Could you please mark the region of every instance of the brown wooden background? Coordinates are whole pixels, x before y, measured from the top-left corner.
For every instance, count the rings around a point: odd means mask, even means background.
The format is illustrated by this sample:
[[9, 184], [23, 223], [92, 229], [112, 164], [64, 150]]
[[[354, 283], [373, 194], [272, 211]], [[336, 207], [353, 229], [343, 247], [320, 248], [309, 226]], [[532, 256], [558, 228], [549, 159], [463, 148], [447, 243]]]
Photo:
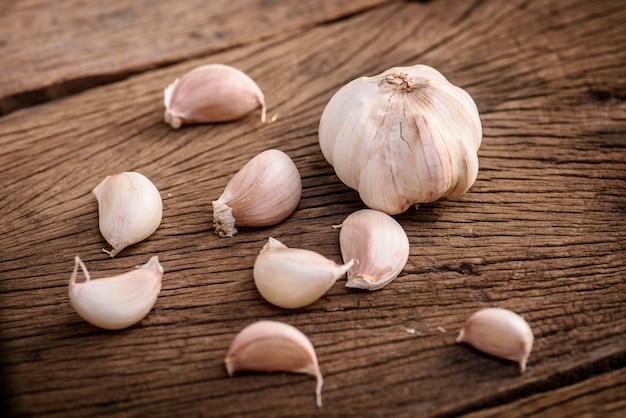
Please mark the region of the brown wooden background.
[[[421, 417], [476, 416], [623, 417], [626, 400], [626, 2], [573, 0], [403, 1], [364, 0], [300, 1], [63, 1], [0, 1], [0, 336], [4, 392], [13, 413], [20, 416], [91, 417], [249, 416]], [[474, 96], [485, 128], [478, 181], [463, 198], [435, 203], [395, 216], [410, 236], [411, 256], [401, 276], [381, 291], [368, 293], [345, 288], [342, 279], [314, 305], [293, 311], [275, 308], [260, 298], [250, 275], [255, 256], [269, 235], [290, 246], [313, 249], [339, 262], [338, 231], [330, 227], [363, 206], [356, 193], [340, 183], [318, 149], [317, 129], [322, 109], [336, 90], [355, 77], [380, 73], [392, 65], [429, 64]], [[290, 154], [303, 176], [302, 203], [291, 217], [273, 228], [244, 229], [232, 239], [218, 238], [211, 229], [211, 200], [218, 197], [229, 178], [254, 155], [271, 147]], [[252, 75], [265, 93], [272, 124], [261, 124], [257, 114], [235, 123], [186, 127], [176, 132], [162, 122], [162, 90], [175, 78], [201, 63], [228, 63]], [[77, 253], [96, 278], [119, 273], [158, 255], [166, 271], [162, 291], [152, 312], [138, 325], [119, 332], [106, 332], [81, 321], [68, 304], [67, 285]], [[322, 410], [315, 407], [313, 379], [305, 375], [244, 373], [229, 379], [222, 361], [233, 336], [247, 324], [261, 318], [279, 319], [299, 327], [314, 343], [325, 379]], [[101, 251], [106, 245], [98, 230], [97, 204], [90, 190], [107, 175], [132, 170], [144, 173], [159, 187], [164, 201], [164, 219], [156, 234], [111, 259]], [[537, 337], [526, 373], [520, 377], [514, 364], [486, 356], [453, 341], [464, 320], [474, 311], [485, 306], [507, 307], [525, 316]]]

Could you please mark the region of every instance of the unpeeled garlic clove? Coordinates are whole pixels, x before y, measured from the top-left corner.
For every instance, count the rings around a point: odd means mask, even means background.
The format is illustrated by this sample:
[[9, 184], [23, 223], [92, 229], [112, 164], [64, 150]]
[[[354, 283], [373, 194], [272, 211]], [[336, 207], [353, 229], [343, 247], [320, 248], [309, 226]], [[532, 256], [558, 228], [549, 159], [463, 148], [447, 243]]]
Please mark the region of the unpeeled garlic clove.
[[266, 320], [261, 320], [247, 326], [237, 334], [232, 342], [225, 359], [225, 363], [229, 376], [240, 370], [271, 372], [276, 371], [281, 371], [310, 374], [317, 379], [316, 392], [316, 401], [318, 408], [322, 406], [321, 392], [323, 383], [323, 379], [314, 347], [308, 338], [298, 329], [288, 324], [276, 321]]
[[365, 209], [354, 212], [348, 216], [340, 226], [340, 244], [343, 261], [355, 260], [354, 264], [347, 273], [347, 287], [365, 289], [372, 291], [380, 289], [395, 279], [406, 265], [409, 255], [409, 240], [404, 230], [398, 222], [390, 216], [377, 210]]
[[[69, 284], [69, 296], [71, 306], [81, 318], [95, 326], [110, 330], [116, 330], [130, 327], [145, 317], [153, 307], [161, 288], [163, 269], [156, 256], [151, 257], [147, 263], [133, 270], [120, 275], [92, 280], [89, 273], [80, 257], [76, 256], [74, 269]], [[85, 275], [86, 281], [80, 283], [76, 282], [79, 265]]]
[[456, 341], [466, 343], [481, 351], [494, 356], [517, 362], [520, 367], [520, 372], [525, 372], [527, 361], [532, 349], [534, 337], [531, 329], [527, 322], [519, 315], [509, 310], [500, 308], [485, 308], [474, 313], [464, 324]]
[[314, 302], [326, 293], [335, 282], [348, 271], [353, 264], [352, 260], [340, 265], [316, 252], [303, 249], [289, 248], [271, 236], [255, 260], [253, 270], [254, 282], [261, 295], [269, 302], [277, 306], [290, 309], [304, 307]]
[[222, 237], [231, 237], [237, 233], [236, 225], [255, 227], [275, 225], [283, 220], [295, 210], [301, 198], [302, 188], [301, 178], [297, 168], [289, 156], [283, 152], [275, 149], [271, 149], [262, 152], [253, 158], [232, 177], [222, 194], [217, 200], [212, 202], [213, 208], [213, 222], [216, 234]]
[[97, 186], [92, 191], [97, 198], [99, 209], [99, 228], [106, 241], [113, 247], [110, 251], [105, 250], [112, 258], [125, 248], [149, 237], [158, 227], [162, 219], [163, 204], [158, 188], [147, 178], [138, 172], [125, 172], [116, 175], [108, 176]]
[[177, 79], [164, 90], [164, 103], [166, 108], [163, 120], [177, 130], [184, 124], [222, 122], [239, 119], [260, 107], [262, 111], [261, 120], [265, 123], [266, 113], [266, 107], [263, 93], [256, 83], [245, 73], [230, 66], [219, 64], [211, 64], [198, 67], [185, 74], [181, 79]]
[[424, 65], [406, 67], [393, 67], [376, 76], [355, 79], [338, 90], [325, 107], [319, 125], [319, 144], [324, 157], [333, 167], [339, 179], [348, 186], [358, 191], [361, 198], [368, 207], [393, 215], [407, 210], [410, 206], [437, 200], [441, 198], [460, 196], [473, 185], [478, 173], [478, 151], [482, 138], [482, 128], [476, 104], [467, 92], [451, 83], [435, 69]]

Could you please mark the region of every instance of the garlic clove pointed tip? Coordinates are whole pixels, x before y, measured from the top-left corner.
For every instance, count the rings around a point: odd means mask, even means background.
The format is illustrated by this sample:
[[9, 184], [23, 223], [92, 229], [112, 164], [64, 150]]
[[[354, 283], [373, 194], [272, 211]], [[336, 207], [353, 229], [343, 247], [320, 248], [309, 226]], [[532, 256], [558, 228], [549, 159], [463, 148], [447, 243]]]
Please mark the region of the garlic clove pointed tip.
[[266, 101], [262, 100], [261, 105], [262, 105], [261, 112], [261, 121], [262, 123], [266, 123], [266, 107], [265, 102]]
[[164, 270], [162, 266], [159, 261], [158, 256], [155, 255], [150, 258], [148, 262], [142, 265], [137, 266], [138, 269], [144, 268], [147, 269], [154, 271], [156, 273], [163, 274]]
[[524, 358], [519, 362], [520, 370], [520, 374], [523, 374], [525, 372], [526, 368], [527, 361], [528, 357]]
[[353, 266], [355, 264], [355, 260], [354, 259], [350, 259], [350, 260], [346, 262], [342, 265], [338, 265], [340, 266], [338, 270], [338, 272], [341, 272], [340, 277], [347, 273]]
[[269, 249], [278, 248], [288, 248], [287, 246], [277, 239], [273, 238], [274, 237], [269, 237], [268, 240], [260, 251], [261, 254]]
[[227, 371], [229, 377], [232, 378], [234, 375], [235, 370], [231, 359], [227, 356], [225, 360], [225, 364]]
[[463, 328], [462, 328], [459, 333], [459, 334], [456, 339], [456, 343], [463, 343], [464, 341], [464, 335], [465, 333]]
[[316, 375], [317, 382], [316, 380], [316, 405], [320, 408], [323, 406], [322, 401], [322, 396], [323, 378], [321, 372]]
[[107, 254], [112, 258], [119, 254], [120, 251], [124, 249], [122, 248], [117, 249], [115, 248], [110, 249], [112, 250], [107, 250], [103, 248], [103, 252]]

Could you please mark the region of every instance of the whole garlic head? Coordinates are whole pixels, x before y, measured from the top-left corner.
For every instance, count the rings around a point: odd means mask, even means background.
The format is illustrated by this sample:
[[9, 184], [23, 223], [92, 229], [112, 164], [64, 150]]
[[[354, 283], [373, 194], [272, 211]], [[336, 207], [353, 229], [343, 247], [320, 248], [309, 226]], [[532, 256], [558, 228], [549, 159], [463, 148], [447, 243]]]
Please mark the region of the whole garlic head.
[[411, 206], [434, 201], [446, 197], [455, 197], [464, 193], [473, 185], [478, 173], [478, 151], [482, 138], [482, 128], [477, 108], [469, 93], [452, 84], [438, 71], [426, 65], [417, 65], [409, 67], [394, 67], [374, 77], [362, 77], [352, 81], [343, 87], [331, 98], [322, 115], [319, 127], [319, 143], [324, 157], [334, 168], [338, 178], [348, 186], [358, 191], [362, 200], [368, 207], [392, 214], [401, 213]]
[[155, 185], [145, 176], [136, 172], [125, 172], [116, 175], [108, 176], [98, 185], [92, 191], [98, 201], [99, 211], [99, 228], [106, 241], [113, 247], [110, 251], [105, 250], [112, 258], [126, 247], [146, 239], [157, 229], [161, 222], [163, 209], [162, 200], [159, 192]]

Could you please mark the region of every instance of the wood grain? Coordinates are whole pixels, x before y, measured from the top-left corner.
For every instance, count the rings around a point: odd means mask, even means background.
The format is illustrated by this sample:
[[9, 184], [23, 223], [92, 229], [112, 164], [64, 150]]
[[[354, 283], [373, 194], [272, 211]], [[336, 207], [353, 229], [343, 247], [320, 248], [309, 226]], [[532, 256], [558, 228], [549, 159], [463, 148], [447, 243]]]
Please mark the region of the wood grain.
[[510, 404], [466, 415], [467, 418], [476, 417], [523, 417], [527, 416], [540, 417], [588, 417], [619, 416], [626, 408], [626, 401], [624, 397], [626, 390], [626, 370], [622, 369], [597, 376], [573, 385], [544, 393], [533, 395]]
[[[0, 118], [0, 249], [1, 341], [7, 391], [14, 411], [21, 416], [306, 416], [492, 416], [522, 408], [536, 414], [560, 411], [565, 416], [598, 409], [613, 417], [622, 412], [623, 372], [626, 361], [626, 281], [626, 146], [625, 9], [622, 2], [546, 1], [441, 2], [394, 3], [331, 22], [281, 34], [168, 67], [151, 70], [44, 105], [28, 107]], [[317, 128], [322, 110], [334, 92], [350, 79], [413, 63], [430, 64], [473, 95], [481, 113], [484, 131], [478, 179], [470, 192], [458, 199], [425, 205], [397, 216], [412, 243], [409, 262], [399, 278], [379, 292], [367, 293], [345, 288], [342, 280], [312, 306], [292, 311], [272, 307], [260, 298], [251, 279], [251, 266], [268, 235], [290, 246], [313, 249], [339, 262], [338, 232], [331, 227], [362, 206], [357, 193], [340, 183], [318, 149]], [[294, 214], [276, 227], [243, 229], [232, 239], [218, 238], [211, 229], [211, 200], [218, 197], [229, 178], [250, 158], [268, 148], [280, 148], [292, 157], [303, 177], [303, 198]], [[174, 131], [162, 122], [162, 88], [185, 71], [205, 62], [229, 63], [251, 74], [266, 94], [269, 117], [277, 115], [276, 123], [260, 124], [258, 113], [236, 123], [193, 126]], [[158, 253], [166, 272], [162, 291], [153, 311], [138, 325], [116, 333], [99, 330], [82, 321], [68, 305], [67, 285], [76, 253], [82, 257], [95, 278], [124, 271]], [[314, 380], [305, 375], [243, 373], [228, 379], [222, 360], [234, 335], [248, 323], [266, 317], [297, 325], [315, 344], [325, 380], [322, 411], [314, 405]], [[97, 205], [90, 191], [106, 175], [129, 170], [141, 171], [157, 185], [164, 199], [164, 219], [156, 234], [111, 259], [101, 251], [106, 244], [98, 231]], [[483, 306], [504, 306], [525, 316], [537, 339], [525, 374], [520, 376], [514, 364], [487, 356], [454, 342], [459, 328], [470, 314]]]
[[0, 3], [0, 51], [3, 71], [0, 77], [0, 115], [27, 106], [67, 96], [95, 86], [120, 80], [137, 73], [262, 39], [281, 33], [286, 33], [344, 17], [373, 7], [385, 2], [381, 0], [283, 1], [251, 0], [239, 1], [217, 0], [212, 1], [190, 0], [184, 2], [143, 0], [126, 3], [119, 1], [72, 0], [52, 3], [44, 0], [28, 0]]

